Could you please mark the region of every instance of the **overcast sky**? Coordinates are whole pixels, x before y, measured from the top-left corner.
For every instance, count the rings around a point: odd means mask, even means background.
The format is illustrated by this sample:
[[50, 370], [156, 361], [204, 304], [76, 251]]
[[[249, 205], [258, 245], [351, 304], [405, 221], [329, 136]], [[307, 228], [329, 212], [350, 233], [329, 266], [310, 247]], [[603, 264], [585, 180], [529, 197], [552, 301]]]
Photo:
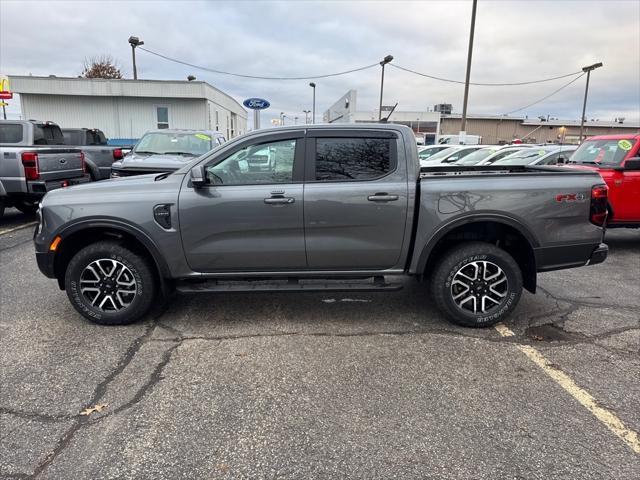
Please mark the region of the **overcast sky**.
[[[365, 1], [212, 2], [194, 1], [26, 1], [0, 0], [0, 74], [76, 76], [81, 73], [84, 58], [102, 54], [113, 55], [125, 76], [131, 78], [131, 52], [127, 40], [130, 35], [140, 36], [147, 48], [192, 63], [226, 71], [267, 76], [303, 76], [330, 73], [375, 63], [388, 54], [394, 55], [394, 63], [417, 71], [448, 78], [464, 80], [472, 1], [369, 2]], [[471, 77], [472, 82], [520, 82], [580, 71], [581, 67], [601, 60], [605, 66], [592, 73], [587, 118], [640, 120], [640, 0], [615, 1], [499, 1], [479, 0]], [[235, 78], [181, 66], [140, 51], [138, 55], [138, 78], [159, 79], [185, 79], [190, 73], [240, 100], [254, 96], [268, 99], [272, 105], [263, 118], [277, 115], [283, 110], [290, 118], [311, 107], [311, 89], [306, 81], [272, 81]], [[399, 103], [398, 110], [423, 111], [437, 103], [452, 103], [456, 112], [462, 111], [463, 86], [435, 81], [391, 68], [386, 68], [384, 104]], [[471, 86], [468, 111], [478, 114], [502, 114], [530, 104], [559, 88], [570, 78], [531, 86], [489, 87]], [[317, 117], [350, 88], [358, 90], [358, 111], [377, 109], [380, 81], [380, 66], [335, 78], [317, 80]], [[549, 99], [522, 111], [518, 115], [548, 115], [565, 119], [579, 119], [585, 82], [584, 77]], [[20, 112], [14, 100], [8, 112]]]

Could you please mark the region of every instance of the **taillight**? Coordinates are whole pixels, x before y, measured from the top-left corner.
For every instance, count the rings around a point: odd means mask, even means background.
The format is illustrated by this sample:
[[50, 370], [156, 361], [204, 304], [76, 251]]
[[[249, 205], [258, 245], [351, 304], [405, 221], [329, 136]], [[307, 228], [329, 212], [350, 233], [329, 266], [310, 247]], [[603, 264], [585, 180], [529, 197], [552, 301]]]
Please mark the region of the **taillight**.
[[22, 164], [24, 168], [25, 176], [26, 180], [29, 181], [37, 180], [40, 178], [39, 169], [38, 157], [37, 153], [33, 152], [23, 152], [21, 156]]
[[124, 156], [122, 150], [123, 149], [117, 148], [113, 150], [113, 155], [114, 161], [117, 160], [123, 159]]
[[606, 185], [596, 185], [592, 187], [591, 193], [590, 216], [590, 222], [598, 226], [603, 226], [605, 223], [607, 218], [608, 188]]
[[86, 164], [85, 160], [85, 156], [83, 152], [80, 152], [80, 159], [83, 173], [86, 174], [87, 172]]

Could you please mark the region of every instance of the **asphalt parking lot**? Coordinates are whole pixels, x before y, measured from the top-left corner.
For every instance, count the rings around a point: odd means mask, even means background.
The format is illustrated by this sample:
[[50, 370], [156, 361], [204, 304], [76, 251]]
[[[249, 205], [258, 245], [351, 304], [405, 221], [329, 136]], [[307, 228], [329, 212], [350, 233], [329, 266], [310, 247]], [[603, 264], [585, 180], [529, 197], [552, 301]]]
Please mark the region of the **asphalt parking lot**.
[[[606, 237], [612, 251], [606, 263], [592, 267], [540, 274], [538, 295], [526, 294], [505, 329], [466, 330], [447, 323], [430, 303], [422, 285], [410, 280], [401, 292], [362, 294], [241, 294], [221, 296], [176, 296], [168, 308], [158, 307], [147, 321], [127, 327], [100, 327], [84, 321], [73, 309], [55, 283], [39, 274], [33, 254], [32, 227], [18, 228], [31, 220], [10, 209], [0, 225], [0, 478], [110, 479], [139, 478], [290, 478], [639, 479], [640, 450], [634, 452], [640, 421], [640, 231], [611, 231]], [[611, 413], [623, 428], [616, 432], [598, 410]], [[579, 401], [586, 392], [596, 403], [592, 410]], [[533, 351], [544, 359], [544, 369], [525, 353]], [[98, 405], [101, 411], [81, 416], [82, 410]], [[566, 378], [573, 382], [582, 394], [569, 391]]]

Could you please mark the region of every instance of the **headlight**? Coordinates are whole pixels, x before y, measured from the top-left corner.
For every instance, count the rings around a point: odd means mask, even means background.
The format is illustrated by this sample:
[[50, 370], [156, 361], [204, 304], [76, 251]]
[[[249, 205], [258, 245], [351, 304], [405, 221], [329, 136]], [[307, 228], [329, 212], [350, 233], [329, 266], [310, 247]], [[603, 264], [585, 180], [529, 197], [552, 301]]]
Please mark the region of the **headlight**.
[[44, 226], [44, 222], [42, 212], [42, 205], [41, 201], [38, 205], [38, 209], [36, 213], [38, 224], [35, 231], [34, 236], [34, 237], [40, 234], [43, 230]]

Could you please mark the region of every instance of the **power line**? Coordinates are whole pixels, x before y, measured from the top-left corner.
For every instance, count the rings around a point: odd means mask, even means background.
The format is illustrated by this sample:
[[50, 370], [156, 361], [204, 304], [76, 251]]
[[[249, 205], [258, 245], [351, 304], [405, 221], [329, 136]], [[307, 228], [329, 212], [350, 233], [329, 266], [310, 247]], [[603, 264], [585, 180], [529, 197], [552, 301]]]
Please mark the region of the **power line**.
[[502, 114], [505, 115], [509, 115], [525, 109], [537, 104], [549, 98], [562, 90], [572, 84], [586, 74], [584, 72], [579, 75], [570, 81], [554, 91], [550, 94], [532, 103], [525, 106], [509, 112]]
[[341, 72], [320, 75], [296, 77], [275, 77], [251, 75], [228, 72], [201, 66], [169, 57], [142, 47], [137, 48], [141, 50], [169, 61], [173, 62], [201, 70], [219, 74], [245, 78], [267, 80], [308, 80], [332, 77], [348, 74], [368, 69], [373, 67], [378, 66], [379, 62], [374, 63], [369, 65]]
[[[522, 82], [500, 83], [478, 83], [470, 82], [470, 85], [479, 86], [517, 86], [533, 84], [547, 82], [580, 74], [581, 71], [544, 79]], [[423, 73], [395, 64], [391, 63], [390, 66], [411, 73], [421, 76], [440, 81], [465, 85], [465, 82], [456, 80], [439, 77]]]

